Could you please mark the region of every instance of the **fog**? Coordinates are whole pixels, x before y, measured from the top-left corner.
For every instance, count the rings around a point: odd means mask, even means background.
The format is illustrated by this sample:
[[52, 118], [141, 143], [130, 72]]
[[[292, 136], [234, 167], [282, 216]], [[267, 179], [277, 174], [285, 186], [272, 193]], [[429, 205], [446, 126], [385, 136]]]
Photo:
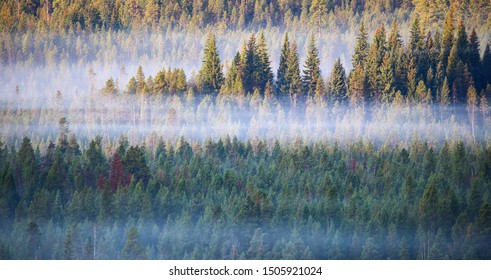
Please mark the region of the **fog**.
[[158, 96], [147, 96], [120, 94], [112, 97], [98, 92], [93, 94], [81, 91], [74, 93], [30, 94], [25, 92], [4, 95], [0, 104], [0, 136], [4, 142], [15, 144], [25, 136], [45, 142], [56, 139], [59, 133], [58, 124], [61, 117], [67, 117], [70, 130], [84, 146], [95, 136], [102, 136], [105, 142], [114, 143], [123, 135], [127, 136], [131, 144], [145, 143], [151, 147], [160, 140], [175, 142], [182, 137], [191, 142], [203, 142], [209, 139], [215, 140], [227, 137], [236, 137], [240, 140], [265, 140], [271, 144], [277, 140], [281, 143], [328, 141], [348, 144], [363, 140], [370, 141], [378, 145], [406, 145], [415, 140], [437, 144], [443, 141], [489, 142], [489, 120], [483, 120], [478, 107], [475, 114], [475, 131], [473, 135], [467, 108], [463, 105], [447, 106], [443, 107], [436, 104], [414, 104], [368, 105], [357, 107], [328, 102], [328, 98], [316, 100], [309, 98], [305, 101], [299, 101], [294, 107], [288, 102], [270, 98], [247, 96], [208, 96], [182, 94]]

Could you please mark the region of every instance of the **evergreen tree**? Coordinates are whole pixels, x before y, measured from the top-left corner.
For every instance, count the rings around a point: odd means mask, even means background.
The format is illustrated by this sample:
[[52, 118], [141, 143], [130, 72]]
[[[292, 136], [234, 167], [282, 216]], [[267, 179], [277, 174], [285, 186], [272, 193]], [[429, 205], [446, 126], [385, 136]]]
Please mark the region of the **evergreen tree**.
[[460, 19], [458, 24], [457, 31], [457, 35], [455, 44], [456, 46], [457, 58], [465, 64], [467, 64], [469, 60], [468, 59], [468, 52], [469, 44], [467, 35], [464, 24], [462, 19]]
[[146, 185], [150, 176], [150, 172], [146, 162], [144, 151], [144, 147], [135, 146], [137, 147], [131, 146], [125, 154], [122, 161], [125, 172], [127, 174], [134, 177], [135, 181], [143, 180], [143, 183]]
[[442, 41], [441, 59], [440, 59], [442, 63], [442, 67], [445, 69], [447, 68], [448, 58], [449, 56], [454, 43], [454, 20], [455, 22], [454, 13], [454, 8], [452, 4], [447, 14], [446, 15], [443, 28]]
[[39, 256], [39, 253], [41, 234], [39, 227], [37, 223], [33, 221], [32, 221], [27, 225], [28, 243], [28, 254], [27, 258], [37, 260]]
[[469, 70], [475, 82], [476, 88], [479, 92], [486, 86], [482, 84], [482, 78], [480, 71], [481, 60], [480, 59], [480, 52], [479, 39], [477, 35], [476, 30], [473, 28], [469, 37], [468, 47], [467, 50], [467, 54], [466, 54]]
[[258, 51], [256, 41], [254, 34], [252, 34], [249, 39], [247, 43], [246, 51], [243, 55], [244, 59], [243, 71], [242, 82], [243, 80], [244, 89], [246, 93], [252, 93], [254, 89], [259, 86], [259, 58], [257, 54]]
[[325, 0], [313, 0], [311, 4], [309, 9], [310, 13], [310, 24], [311, 28], [316, 30], [320, 37], [320, 32], [322, 29], [327, 23], [327, 18], [328, 14], [327, 7], [327, 1]]
[[476, 136], [475, 133], [475, 125], [478, 101], [477, 98], [477, 94], [476, 89], [472, 86], [471, 85], [468, 89], [467, 94], [467, 109], [469, 117], [469, 120], [471, 124], [472, 134], [475, 143]]
[[118, 91], [115, 83], [112, 77], [111, 78], [107, 80], [103, 89], [103, 91], [105, 94], [112, 95], [117, 94], [117, 90]]
[[306, 60], [304, 66], [303, 74], [302, 79], [303, 83], [304, 91], [308, 96], [313, 95], [315, 91], [318, 78], [321, 77], [320, 65], [319, 52], [315, 45], [315, 41], [313, 36], [310, 37], [310, 42], [308, 47]]
[[146, 250], [141, 244], [139, 240], [139, 236], [138, 231], [134, 225], [132, 225], [129, 230], [127, 234], [127, 239], [123, 249], [122, 249], [121, 253], [121, 257], [122, 259], [133, 260], [139, 260], [146, 259]]
[[370, 48], [366, 63], [366, 68], [367, 83], [369, 96], [371, 101], [380, 101], [381, 97], [382, 90], [381, 75], [381, 65], [386, 52], [386, 46], [387, 44], [386, 39], [385, 28], [383, 24], [376, 29], [373, 41]]
[[290, 83], [288, 87], [289, 91], [290, 103], [295, 104], [297, 99], [300, 95], [302, 91], [302, 82], [300, 74], [299, 61], [296, 42], [293, 42], [290, 49], [290, 53], [288, 57], [287, 63], [286, 76], [286, 80]]
[[144, 72], [143, 71], [141, 65], [140, 65], [137, 70], [136, 77], [136, 93], [140, 94], [144, 94], [145, 92], [145, 88], [146, 84]]
[[135, 77], [131, 77], [128, 83], [126, 92], [133, 95], [136, 94], [137, 90], [137, 82]]
[[356, 43], [353, 56], [352, 57], [352, 63], [354, 68], [360, 68], [358, 67], [364, 68], [364, 65], [369, 52], [368, 36], [366, 31], [365, 28], [363, 20], [360, 25], [360, 28], [359, 33], [356, 39]]
[[30, 139], [28, 137], [24, 137], [20, 148], [17, 154], [17, 165], [18, 183], [17, 183], [20, 197], [25, 199], [30, 200], [34, 193], [38, 170], [37, 161], [34, 154], [34, 150], [32, 147]]
[[487, 44], [483, 55], [482, 62], [481, 70], [482, 76], [482, 86], [491, 84], [491, 48], [490, 44]]
[[199, 72], [200, 81], [204, 90], [207, 91], [213, 91], [218, 92], [223, 83], [224, 80], [221, 63], [218, 50], [216, 44], [215, 36], [210, 33], [207, 38], [205, 47], [204, 52], [203, 63], [201, 68]]
[[286, 34], [284, 40], [281, 51], [279, 65], [277, 72], [276, 88], [279, 96], [283, 97], [288, 95], [290, 90], [289, 91], [290, 85], [290, 81], [287, 76], [288, 60], [290, 56], [290, 43], [288, 39], [288, 34]]
[[349, 78], [349, 100], [351, 105], [356, 106], [364, 104], [365, 100], [366, 82], [366, 77], [365, 73], [361, 67], [356, 67], [351, 71]]
[[262, 31], [259, 36], [257, 50], [257, 55], [259, 63], [258, 70], [259, 88], [261, 92], [264, 92], [268, 83], [273, 84], [273, 74], [269, 57], [268, 50], [265, 37]]
[[73, 260], [74, 258], [74, 250], [73, 246], [72, 235], [71, 230], [68, 230], [64, 241], [64, 259], [67, 260]]
[[338, 101], [339, 103], [343, 103], [347, 100], [346, 80], [346, 76], [344, 68], [339, 58], [335, 62], [333, 66], [332, 71], [330, 75], [329, 86], [330, 97], [331, 97], [333, 102]]

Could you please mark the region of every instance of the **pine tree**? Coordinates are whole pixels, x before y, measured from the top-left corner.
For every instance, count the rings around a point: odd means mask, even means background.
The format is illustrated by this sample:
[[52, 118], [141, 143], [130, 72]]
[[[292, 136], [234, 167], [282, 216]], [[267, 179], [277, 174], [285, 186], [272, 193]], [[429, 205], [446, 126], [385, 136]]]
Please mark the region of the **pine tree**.
[[487, 44], [483, 55], [482, 62], [481, 70], [482, 76], [481, 75], [483, 88], [488, 85], [491, 84], [491, 48], [490, 44]]
[[213, 91], [218, 92], [224, 81], [221, 62], [218, 51], [214, 34], [210, 33], [206, 41], [206, 45], [204, 50], [204, 54], [203, 63], [201, 68], [199, 72], [199, 76], [202, 86], [205, 91]]
[[259, 63], [258, 69], [259, 83], [260, 92], [264, 92], [265, 88], [268, 83], [273, 84], [273, 74], [269, 57], [268, 50], [265, 37], [262, 31], [259, 36], [257, 50], [257, 55]]
[[137, 147], [131, 146], [128, 150], [124, 156], [122, 161], [125, 172], [127, 174], [134, 177], [135, 183], [142, 179], [145, 186], [150, 176], [150, 172], [146, 162], [144, 151], [144, 147], [135, 146]]
[[385, 103], [391, 102], [394, 97], [395, 91], [395, 77], [393, 67], [390, 56], [387, 53], [384, 58], [380, 67], [380, 75], [379, 80], [381, 92], [381, 98], [382, 102], [387, 102]]
[[110, 179], [109, 177], [111, 189], [116, 192], [118, 188], [126, 186], [128, 184], [128, 180], [127, 176], [125, 176], [121, 159], [118, 152], [116, 152], [113, 157], [111, 164]]
[[341, 104], [345, 102], [347, 98], [346, 81], [346, 76], [345, 71], [340, 59], [338, 58], [335, 62], [333, 66], [332, 71], [330, 75], [329, 86], [329, 93], [331, 98], [333, 103], [337, 101]]
[[117, 94], [117, 88], [115, 83], [112, 77], [111, 78], [107, 80], [103, 89], [103, 91], [105, 94], [112, 95]]
[[308, 48], [306, 61], [305, 61], [302, 79], [304, 88], [304, 92], [309, 96], [315, 93], [316, 86], [318, 78], [321, 77], [320, 65], [319, 52], [315, 45], [315, 41], [313, 36], [310, 36], [310, 42]]
[[322, 29], [327, 23], [327, 18], [328, 14], [327, 9], [327, 1], [325, 0], [313, 0], [311, 4], [309, 9], [310, 13], [310, 24], [311, 28], [316, 30], [317, 33], [320, 37], [320, 32]]
[[31, 259], [37, 260], [39, 255], [39, 251], [41, 238], [41, 233], [39, 227], [37, 223], [33, 221], [32, 221], [27, 225], [28, 243], [28, 258]]
[[154, 89], [155, 93], [160, 94], [161, 94], [167, 91], [168, 89], [168, 84], [166, 76], [166, 69], [164, 68], [156, 74], [154, 81]]
[[64, 241], [64, 251], [63, 249], [64, 255], [64, 259], [67, 260], [73, 260], [74, 258], [74, 251], [72, 238], [72, 234], [71, 230], [68, 230]]
[[145, 92], [145, 88], [146, 84], [145, 80], [145, 76], [141, 66], [139, 66], [137, 70], [136, 77], [136, 92], [139, 94], [144, 94]]
[[124, 247], [122, 251], [121, 252], [121, 257], [122, 259], [133, 260], [141, 260], [146, 259], [146, 250], [141, 244], [139, 240], [139, 236], [138, 231], [134, 225], [132, 225], [129, 230], [127, 234], [127, 239]]
[[483, 89], [485, 85], [482, 84], [480, 69], [481, 60], [480, 59], [480, 52], [479, 39], [477, 35], [476, 30], [473, 28], [469, 37], [467, 52], [467, 59], [469, 70], [475, 82], [476, 88], [479, 91]]
[[448, 58], [450, 54], [452, 47], [454, 43], [454, 20], [455, 22], [454, 13], [454, 8], [452, 4], [445, 18], [442, 37], [442, 41], [441, 60], [443, 68], [445, 69], [447, 68]]
[[126, 92], [133, 95], [136, 94], [137, 90], [137, 82], [135, 77], [131, 77], [128, 83]]
[[297, 98], [301, 95], [302, 90], [302, 82], [300, 74], [299, 63], [299, 59], [298, 55], [296, 42], [294, 41], [291, 46], [290, 53], [288, 57], [287, 63], [286, 80], [291, 83], [288, 88], [289, 92], [290, 102], [295, 106]]
[[259, 79], [259, 70], [258, 72], [259, 64], [259, 59], [257, 53], [258, 52], [257, 48], [256, 39], [253, 33], [248, 40], [246, 50], [242, 57], [244, 57], [243, 74], [242, 78], [245, 92], [248, 93], [252, 93], [259, 85], [258, 81]]
[[411, 56], [417, 61], [419, 61], [422, 49], [423, 49], [424, 43], [423, 35], [421, 33], [420, 23], [418, 17], [415, 17], [411, 26], [410, 33], [409, 44], [409, 48]]
[[473, 139], [475, 143], [475, 140], [476, 136], [475, 135], [475, 124], [477, 108], [477, 94], [476, 90], [473, 85], [468, 88], [467, 95], [467, 109], [471, 126]]
[[366, 77], [364, 71], [360, 67], [354, 68], [350, 74], [349, 83], [349, 100], [351, 105], [355, 106], [362, 105], [365, 101], [366, 81]]
[[455, 44], [456, 46], [457, 58], [463, 62], [465, 64], [469, 63], [468, 62], [468, 55], [467, 57], [469, 44], [467, 35], [464, 24], [462, 19], [460, 19], [458, 24], [457, 31], [457, 36]]
[[365, 28], [364, 23], [362, 20], [360, 27], [359, 33], [356, 39], [356, 43], [353, 56], [352, 57], [352, 63], [354, 68], [360, 67], [364, 68], [364, 65], [369, 52], [368, 36], [366, 31]]
[[439, 100], [440, 106], [445, 108], [446, 107], [450, 104], [450, 90], [448, 82], [448, 79], [445, 77], [442, 87], [440, 91]]
[[381, 65], [386, 52], [386, 39], [385, 28], [383, 24], [376, 29], [373, 41], [370, 47], [369, 54], [367, 58], [366, 67], [365, 66], [366, 71], [368, 91], [369, 95], [371, 101], [380, 101], [381, 97], [382, 90], [381, 77]]
[[276, 88], [279, 96], [283, 97], [288, 95], [289, 93], [290, 82], [287, 77], [288, 57], [289, 59], [290, 53], [290, 43], [288, 38], [288, 34], [286, 34], [285, 37], [282, 48], [280, 56], [279, 66], [277, 71], [277, 75]]
[[388, 40], [388, 51], [391, 56], [395, 56], [399, 53], [399, 49], [401, 48], [403, 43], [401, 38], [396, 20], [393, 20], [391, 27], [391, 29]]
[[28, 137], [24, 137], [20, 148], [17, 154], [17, 165], [18, 183], [19, 195], [23, 198], [29, 200], [31, 199], [34, 193], [35, 185], [37, 178], [38, 169], [37, 166], [37, 161], [34, 154], [34, 150], [32, 147], [30, 139]]

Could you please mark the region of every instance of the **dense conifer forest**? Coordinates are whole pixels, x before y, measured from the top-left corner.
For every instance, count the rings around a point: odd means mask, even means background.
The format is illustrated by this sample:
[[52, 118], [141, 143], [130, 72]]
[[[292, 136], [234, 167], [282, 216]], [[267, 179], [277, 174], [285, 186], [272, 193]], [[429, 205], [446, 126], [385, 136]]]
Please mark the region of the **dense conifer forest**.
[[361, 0], [330, 1], [142, 0], [120, 1], [76, 0], [6, 0], [0, 6], [0, 259], [491, 259], [491, 119], [488, 105], [491, 95], [491, 7], [489, 1]]

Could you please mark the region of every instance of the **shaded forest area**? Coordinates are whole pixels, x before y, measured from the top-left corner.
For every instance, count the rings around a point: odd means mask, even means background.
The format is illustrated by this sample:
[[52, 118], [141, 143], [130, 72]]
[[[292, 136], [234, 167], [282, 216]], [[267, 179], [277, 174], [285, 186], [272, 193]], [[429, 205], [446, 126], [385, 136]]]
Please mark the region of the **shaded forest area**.
[[154, 152], [142, 146], [129, 146], [124, 137], [112, 156], [104, 156], [99, 138], [93, 139], [88, 150], [82, 150], [65, 136], [60, 134], [57, 144], [52, 144], [42, 156], [25, 137], [19, 150], [11, 150], [2, 145], [0, 151], [1, 217], [0, 258], [32, 259], [308, 259], [489, 259], [491, 250], [491, 149], [478, 146], [467, 146], [459, 142], [433, 147], [421, 142], [413, 142], [408, 149], [382, 147], [375, 148], [369, 143], [360, 142], [344, 147], [322, 143], [307, 145], [300, 143], [286, 147], [276, 144], [269, 148], [263, 140], [242, 142], [229, 138], [192, 147], [182, 139], [176, 146], [160, 143]]

